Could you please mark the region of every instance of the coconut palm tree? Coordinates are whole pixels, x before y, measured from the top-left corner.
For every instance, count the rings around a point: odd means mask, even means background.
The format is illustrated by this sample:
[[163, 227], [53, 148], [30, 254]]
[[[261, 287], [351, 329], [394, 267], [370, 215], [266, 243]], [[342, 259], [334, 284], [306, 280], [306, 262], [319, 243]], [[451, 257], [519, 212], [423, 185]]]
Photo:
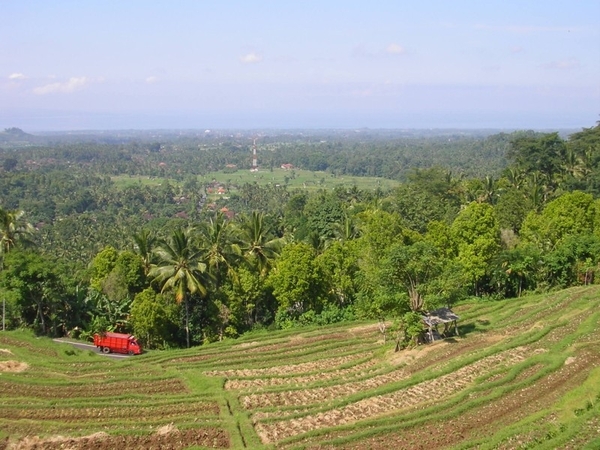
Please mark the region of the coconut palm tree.
[[336, 239], [342, 242], [355, 239], [360, 236], [360, 230], [356, 222], [353, 218], [346, 214], [345, 214], [343, 219], [340, 222], [333, 224], [333, 229]]
[[185, 319], [186, 343], [188, 348], [190, 347], [189, 324], [189, 299], [191, 295], [198, 294], [204, 297], [207, 293], [206, 278], [207, 265], [202, 258], [203, 252], [194, 241], [194, 229], [175, 229], [169, 238], [161, 242], [155, 251], [158, 258], [158, 264], [150, 270], [149, 276], [161, 286], [161, 292], [170, 291], [174, 292], [176, 301], [181, 304], [183, 302], [185, 310]]
[[270, 270], [274, 261], [279, 255], [284, 243], [284, 238], [273, 237], [268, 226], [265, 222], [265, 215], [261, 212], [253, 211], [250, 216], [243, 216], [238, 223], [239, 235], [239, 245], [242, 253], [249, 263], [256, 267], [261, 277], [266, 276]]
[[149, 271], [156, 261], [156, 255], [153, 250], [158, 241], [156, 236], [151, 232], [145, 229], [144, 229], [138, 234], [133, 234], [134, 246], [134, 251], [142, 260], [145, 275], [148, 275]]
[[7, 210], [0, 208], [0, 254], [5, 254], [9, 252], [19, 243], [24, 246], [33, 245], [32, 237], [34, 232], [33, 226], [24, 220], [24, 211], [20, 210]]
[[235, 245], [235, 237], [233, 232], [232, 223], [226, 219], [223, 213], [219, 212], [207, 222], [203, 223], [198, 230], [203, 253], [203, 257], [208, 267], [209, 272], [214, 279], [216, 288], [219, 290], [224, 274], [235, 277], [234, 267], [240, 255], [239, 247]]

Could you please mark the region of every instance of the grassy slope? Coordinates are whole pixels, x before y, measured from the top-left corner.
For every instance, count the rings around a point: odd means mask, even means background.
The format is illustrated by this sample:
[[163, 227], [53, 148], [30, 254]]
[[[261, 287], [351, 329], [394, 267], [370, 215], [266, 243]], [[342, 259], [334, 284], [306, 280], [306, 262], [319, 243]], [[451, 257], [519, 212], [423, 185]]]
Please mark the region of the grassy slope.
[[[192, 444], [238, 448], [455, 448], [459, 449], [558, 448], [599, 448], [600, 408], [600, 286], [575, 288], [550, 294], [496, 302], [466, 302], [454, 308], [461, 317], [459, 338], [394, 354], [393, 344], [383, 345], [376, 324], [355, 324], [250, 335], [243, 338], [182, 351], [152, 352], [125, 360], [114, 360], [18, 332], [0, 333], [0, 364], [9, 360], [29, 364], [23, 372], [0, 372], [0, 437], [10, 437], [11, 443], [24, 436], [84, 436], [101, 431], [130, 441], [118, 448], [142, 448], [141, 437], [166, 440], [176, 449]], [[94, 442], [95, 448], [109, 448], [117, 444], [100, 435]], [[90, 441], [75, 443], [71, 448], [91, 448]], [[172, 423], [179, 431], [168, 432]]]

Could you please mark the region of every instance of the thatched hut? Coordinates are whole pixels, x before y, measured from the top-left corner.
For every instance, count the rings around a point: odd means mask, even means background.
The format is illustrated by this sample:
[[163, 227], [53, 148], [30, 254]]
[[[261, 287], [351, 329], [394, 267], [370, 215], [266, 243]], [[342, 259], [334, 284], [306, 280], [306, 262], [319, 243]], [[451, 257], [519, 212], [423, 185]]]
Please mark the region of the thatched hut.
[[[445, 338], [446, 338], [452, 335], [460, 336], [458, 331], [457, 322], [459, 320], [459, 316], [454, 313], [450, 308], [444, 307], [427, 313], [421, 317], [427, 329], [425, 332], [425, 338], [426, 342], [431, 342]], [[440, 333], [439, 326], [443, 324], [445, 328]]]

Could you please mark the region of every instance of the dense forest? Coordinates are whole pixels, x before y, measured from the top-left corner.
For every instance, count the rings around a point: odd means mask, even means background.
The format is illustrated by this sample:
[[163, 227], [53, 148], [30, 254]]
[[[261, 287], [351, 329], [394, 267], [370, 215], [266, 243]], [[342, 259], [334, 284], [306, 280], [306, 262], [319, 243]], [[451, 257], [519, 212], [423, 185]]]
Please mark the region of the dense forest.
[[[600, 263], [600, 124], [569, 135], [528, 131], [496, 133], [382, 131], [242, 132], [133, 132], [30, 135], [14, 127], [0, 132], [0, 294], [5, 302], [5, 328], [29, 327], [44, 335], [85, 337], [105, 329], [133, 332], [149, 349], [188, 346], [236, 336], [252, 330], [327, 323], [358, 318], [396, 319], [408, 340], [418, 332], [418, 313], [474, 296], [486, 299], [521, 297], [525, 292], [543, 291], [594, 282]], [[225, 197], [214, 193], [217, 184], [202, 182], [201, 176], [214, 171], [249, 171], [254, 141], [260, 150], [260, 171], [269, 172], [284, 164], [337, 176], [370, 176], [398, 180], [399, 186], [389, 190], [352, 187], [308, 190], [255, 182], [236, 185]], [[115, 179], [125, 176], [152, 181], [120, 184]]]

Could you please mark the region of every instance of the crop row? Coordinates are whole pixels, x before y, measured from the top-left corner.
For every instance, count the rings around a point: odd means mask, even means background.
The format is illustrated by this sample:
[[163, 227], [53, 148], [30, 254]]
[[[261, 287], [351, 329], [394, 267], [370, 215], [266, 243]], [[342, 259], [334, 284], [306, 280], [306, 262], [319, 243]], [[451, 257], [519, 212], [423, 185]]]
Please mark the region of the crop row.
[[125, 419], [130, 418], [136, 420], [147, 420], [153, 417], [163, 417], [181, 414], [201, 416], [219, 416], [219, 405], [215, 402], [188, 402], [186, 403], [169, 404], [157, 406], [141, 406], [127, 407], [123, 406], [98, 408], [99, 407], [57, 407], [53, 406], [44, 408], [15, 408], [3, 407], [0, 413], [0, 420], [42, 420], [51, 421], [55, 420], [66, 421], [85, 421], [91, 419], [108, 419], [112, 420], [121, 418]]
[[272, 367], [255, 369], [223, 370], [208, 371], [204, 373], [209, 376], [234, 378], [266, 376], [279, 376], [288, 374], [307, 373], [326, 370], [329, 368], [338, 367], [369, 356], [370, 354], [358, 353], [360, 354], [354, 354], [326, 359], [321, 359], [297, 364], [276, 366]]
[[312, 430], [327, 427], [331, 427], [363, 420], [391, 412], [416, 406], [421, 406], [450, 396], [465, 388], [477, 378], [496, 368], [501, 365], [513, 365], [525, 359], [532, 351], [522, 347], [518, 347], [496, 354], [467, 365], [451, 373], [390, 393], [366, 398], [342, 407], [306, 416], [273, 421], [264, 421], [270, 418], [281, 418], [281, 413], [262, 413], [254, 415], [254, 420], [259, 422], [255, 427], [264, 442], [276, 442], [282, 439]]
[[79, 438], [66, 438], [58, 437], [46, 439], [42, 439], [35, 437], [28, 437], [22, 440], [17, 444], [17, 448], [26, 448], [30, 450], [61, 450], [65, 449], [76, 450], [110, 450], [114, 449], [125, 450], [152, 449], [165, 449], [174, 450], [183, 449], [193, 446], [201, 446], [213, 448], [230, 448], [230, 437], [225, 431], [219, 428], [198, 428], [200, 429], [175, 430], [164, 433], [158, 433], [151, 435], [124, 435], [112, 436], [102, 432]]
[[2, 392], [2, 397], [28, 397], [58, 399], [82, 397], [113, 397], [131, 394], [142, 395], [157, 395], [180, 394], [186, 392], [187, 388], [181, 380], [176, 378], [172, 379], [136, 381], [137, 380], [106, 383], [97, 383], [62, 385], [49, 385], [0, 382], [0, 392]]

